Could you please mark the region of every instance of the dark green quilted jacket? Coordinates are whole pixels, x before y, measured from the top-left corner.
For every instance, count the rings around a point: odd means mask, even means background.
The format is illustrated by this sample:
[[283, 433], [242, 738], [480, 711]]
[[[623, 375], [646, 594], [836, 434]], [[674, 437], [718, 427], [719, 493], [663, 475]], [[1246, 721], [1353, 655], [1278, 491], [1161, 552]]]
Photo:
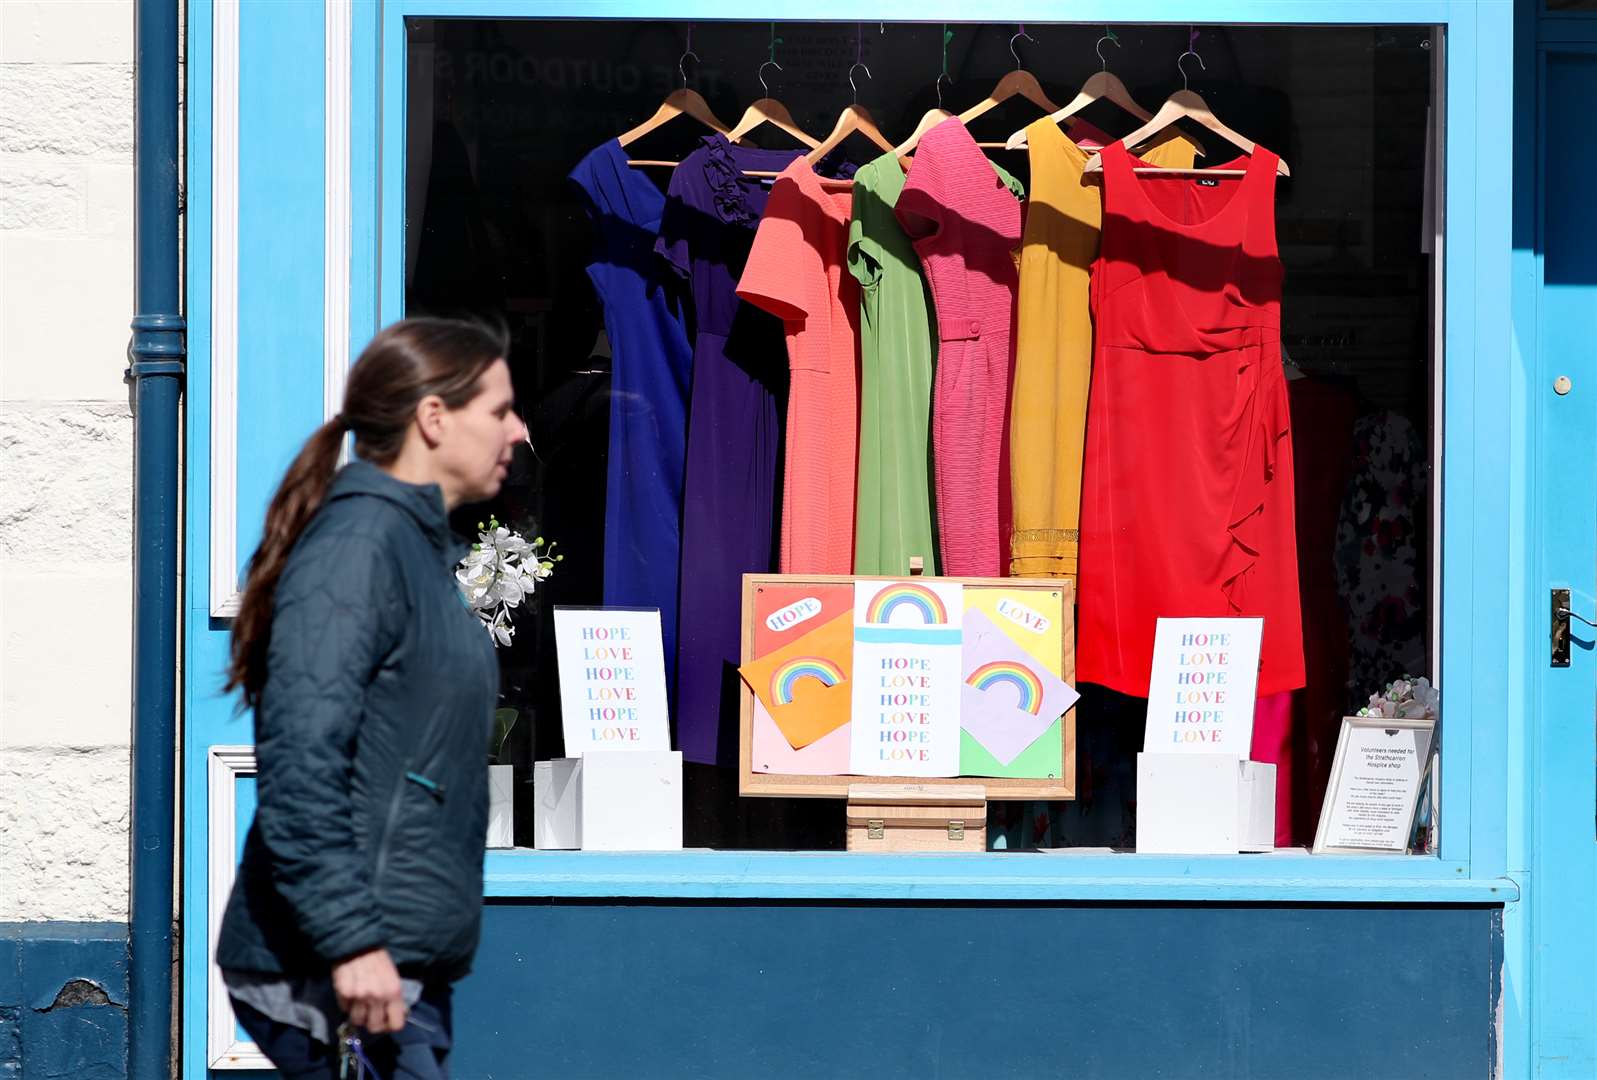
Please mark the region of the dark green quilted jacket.
[[292, 550], [276, 593], [266, 681], [255, 717], [258, 807], [221, 928], [216, 961], [226, 970], [316, 975], [344, 957], [382, 945], [406, 975], [454, 980], [468, 972], [479, 938], [487, 809], [487, 749], [499, 679], [492, 641], [458, 594], [452, 571], [467, 549], [451, 532], [439, 488], [404, 484], [363, 461], [339, 471], [326, 501]]

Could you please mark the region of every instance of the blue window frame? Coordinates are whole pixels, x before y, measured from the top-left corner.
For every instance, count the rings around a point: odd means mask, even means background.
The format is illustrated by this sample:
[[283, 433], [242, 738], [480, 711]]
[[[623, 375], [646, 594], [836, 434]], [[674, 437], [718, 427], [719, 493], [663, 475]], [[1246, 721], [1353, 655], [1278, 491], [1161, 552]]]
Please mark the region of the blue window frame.
[[[1510, 768], [1528, 709], [1529, 611], [1515, 598], [1529, 575], [1523, 509], [1527, 476], [1524, 391], [1514, 377], [1508, 303], [1511, 163], [1505, 154], [1476, 154], [1511, 130], [1511, 49], [1481, 44], [1512, 39], [1509, 4], [1438, 0], [1083, 0], [1068, 6], [1027, 0], [1004, 6], [1006, 21], [1105, 23], [1407, 24], [1444, 27], [1446, 148], [1444, 289], [1445, 355], [1440, 679], [1447, 695], [1439, 857], [1265, 856], [1173, 857], [1087, 854], [923, 857], [717, 852], [649, 856], [508, 852], [489, 856], [487, 891], [499, 897], [601, 896], [1420, 902], [1500, 903], [1518, 896], [1506, 873]], [[277, 355], [351, 356], [377, 326], [403, 314], [405, 20], [424, 17], [506, 17], [705, 20], [743, 18], [747, 7], [724, 0], [548, 0], [533, 6], [520, 0], [333, 0], [298, 27], [306, 36], [349, 41], [347, 112], [329, 91], [338, 54], [322, 69], [304, 62], [305, 42], [282, 46], [303, 70], [263, 69], [259, 37], [250, 38], [253, 4], [242, 6], [243, 62], [219, 62], [214, 53], [217, 8], [198, 0], [190, 8], [188, 303], [193, 354], [213, 361], [195, 366], [189, 384], [185, 803], [205, 806], [203, 759], [208, 745], [249, 742], [249, 725], [216, 690], [228, 643], [212, 576], [214, 498], [213, 419], [250, 391], [254, 439], [235, 436], [238, 475], [277, 475], [291, 443], [311, 428], [322, 403], [276, 392], [267, 374]], [[313, 237], [341, 205], [347, 215], [348, 250], [273, 247], [270, 223], [240, 214], [237, 239], [229, 240], [212, 215], [226, 178], [215, 174], [221, 77], [236, 79], [253, 123], [271, 123], [283, 142], [347, 170], [350, 197], [306, 207]], [[954, 22], [968, 10], [945, 0], [880, 0], [875, 5], [811, 0], [775, 4], [763, 18], [849, 22], [862, 18]], [[240, 252], [262, 286], [279, 267], [260, 253], [301, 266], [320, 255], [331, 276], [327, 292], [243, 288], [217, 261]], [[218, 283], [237, 290], [239, 325], [270, 329], [266, 340], [219, 341], [212, 300]], [[187, 895], [204, 897], [204, 816], [190, 813], [185, 845]], [[343, 321], [328, 314], [340, 267], [348, 268]], [[190, 931], [190, 955], [204, 956], [203, 929]], [[261, 507], [233, 507], [233, 530]], [[251, 182], [261, 184], [278, 165], [266, 160]], [[233, 382], [254, 365], [248, 388]]]
[[[1510, 124], [1508, 96], [1478, 92], [1476, 87], [1509, 84], [1511, 58], [1505, 50], [1476, 50], [1476, 39], [1509, 34], [1507, 5], [1393, 0], [1366, 2], [1228, 0], [1180, 4], [1146, 0], [1135, 3], [1009, 3], [1005, 21], [1142, 22], [1308, 24], [1429, 24], [1445, 27], [1447, 164], [1444, 284], [1445, 350], [1440, 676], [1446, 700], [1440, 857], [1305, 856], [1168, 858], [1065, 854], [1020, 870], [990, 857], [940, 857], [935, 869], [894, 856], [738, 853], [659, 857], [514, 852], [489, 855], [489, 895], [816, 896], [889, 896], [1246, 899], [1453, 899], [1496, 902], [1515, 894], [1504, 877], [1506, 752], [1509, 719], [1525, 706], [1510, 700], [1510, 651], [1503, 648], [1503, 627], [1512, 625], [1508, 590], [1516, 526], [1509, 512], [1517, 448], [1489, 434], [1501, 427], [1501, 403], [1510, 401], [1507, 304], [1476, 303], [1475, 298], [1508, 295], [1509, 165], [1475, 155], [1474, 146]], [[363, 148], [380, 175], [379, 243], [354, 265], [352, 294], [378, 296], [381, 324], [403, 316], [406, 19], [437, 17], [715, 20], [744, 18], [747, 9], [721, 0], [681, 3], [558, 0], [530, 7], [516, 0], [393, 0], [381, 10], [381, 102], [360, 99], [377, 88], [356, 86], [355, 115], [382, 115], [380, 140]], [[776, 4], [763, 17], [786, 21], [959, 20], [960, 6], [887, 0], [868, 6], [824, 1]]]

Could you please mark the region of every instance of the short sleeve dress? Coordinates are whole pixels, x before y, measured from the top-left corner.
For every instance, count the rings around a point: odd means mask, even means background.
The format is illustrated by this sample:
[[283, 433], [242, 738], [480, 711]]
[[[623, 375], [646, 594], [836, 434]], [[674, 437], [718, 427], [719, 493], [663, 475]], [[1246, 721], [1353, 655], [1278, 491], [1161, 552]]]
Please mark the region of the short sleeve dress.
[[806, 159], [798, 158], [776, 177], [738, 288], [738, 297], [779, 317], [785, 327], [790, 378], [787, 412], [779, 563], [782, 573], [850, 574], [853, 568], [857, 421], [858, 284], [845, 267], [851, 197], [848, 191], [828, 191]]
[[[1083, 122], [1067, 134], [1046, 116], [1026, 128], [1031, 180], [1021, 256], [1010, 444], [1010, 480], [1014, 511], [1009, 570], [1016, 577], [1073, 577], [1077, 572], [1082, 469], [1093, 336], [1089, 296], [1090, 268], [1098, 254], [1103, 205], [1101, 186], [1082, 177], [1089, 155], [1071, 136], [1097, 141], [1099, 133]], [[1143, 155], [1149, 163], [1172, 168], [1190, 168], [1195, 146], [1182, 136], [1160, 142]]]
[[604, 324], [613, 355], [605, 512], [603, 597], [605, 605], [658, 607], [666, 657], [675, 658], [681, 520], [688, 396], [692, 359], [682, 285], [653, 251], [666, 199], [652, 181], [627, 165], [625, 151], [613, 138], [587, 154], [570, 174], [594, 226], [594, 240], [586, 270], [604, 307]]
[[855, 538], [855, 573], [900, 576], [910, 574], [909, 558], [920, 556], [926, 574], [937, 575], [939, 564], [931, 491], [930, 413], [936, 340], [931, 331], [932, 302], [918, 255], [893, 213], [906, 179], [898, 155], [887, 153], [861, 167], [855, 174], [848, 251], [848, 268], [860, 284], [860, 401], [858, 485]]
[[932, 406], [933, 473], [944, 574], [963, 577], [997, 577], [1005, 574], [1010, 497], [1006, 464], [1013, 321], [1018, 278], [1015, 254], [1022, 240], [1021, 190], [1016, 181], [997, 170], [956, 117], [935, 126], [920, 141], [895, 213], [922, 260], [934, 298], [939, 345]]
[[781, 321], [736, 297], [736, 283], [744, 268], [768, 194], [766, 186], [743, 170], [781, 171], [798, 155], [794, 151], [735, 146], [716, 133], [679, 164], [669, 185], [656, 250], [688, 280], [695, 330], [685, 469], [678, 655], [678, 747], [689, 762], [730, 765], [735, 761], [742, 573], [770, 571], [775, 564], [773, 535], [787, 370]]

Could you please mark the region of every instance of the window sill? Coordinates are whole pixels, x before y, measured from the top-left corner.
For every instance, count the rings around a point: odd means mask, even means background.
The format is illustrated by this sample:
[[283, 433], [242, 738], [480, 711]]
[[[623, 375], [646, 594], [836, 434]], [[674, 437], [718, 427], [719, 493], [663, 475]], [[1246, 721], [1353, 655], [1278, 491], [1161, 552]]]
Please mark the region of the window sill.
[[488, 898], [619, 898], [934, 901], [1292, 902], [1498, 904], [1518, 900], [1518, 885], [1505, 878], [1469, 879], [1466, 866], [1426, 856], [1312, 856], [1297, 848], [1258, 856], [1162, 856], [1087, 850], [1069, 853], [992, 853], [977, 855], [863, 855], [832, 852], [820, 853], [687, 851], [654, 853], [571, 852], [513, 849], [488, 852], [484, 890]]

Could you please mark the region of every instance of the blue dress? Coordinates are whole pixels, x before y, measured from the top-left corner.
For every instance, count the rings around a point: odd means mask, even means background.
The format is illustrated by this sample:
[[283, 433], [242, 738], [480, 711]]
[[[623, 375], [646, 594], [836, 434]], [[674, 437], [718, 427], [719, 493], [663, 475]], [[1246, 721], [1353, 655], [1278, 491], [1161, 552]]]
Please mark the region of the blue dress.
[[605, 326], [612, 353], [610, 419], [604, 541], [604, 603], [608, 606], [657, 607], [660, 611], [668, 683], [674, 686], [687, 406], [692, 360], [681, 281], [654, 253], [666, 199], [649, 178], [628, 166], [623, 148], [614, 138], [591, 151], [570, 173], [594, 225], [594, 243], [586, 270], [604, 307]]

